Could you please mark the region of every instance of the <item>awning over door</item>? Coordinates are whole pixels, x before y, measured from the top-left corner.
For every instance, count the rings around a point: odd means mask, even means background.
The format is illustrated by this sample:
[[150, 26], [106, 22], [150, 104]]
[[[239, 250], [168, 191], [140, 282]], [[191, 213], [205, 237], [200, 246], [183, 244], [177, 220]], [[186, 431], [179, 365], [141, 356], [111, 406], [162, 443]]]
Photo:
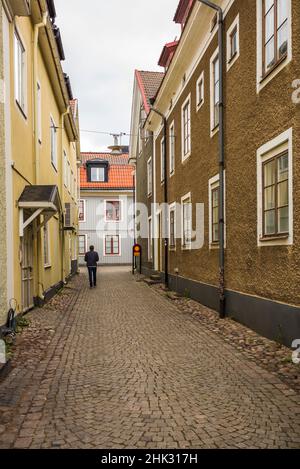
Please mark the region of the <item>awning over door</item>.
[[39, 215], [43, 215], [43, 222], [37, 226], [37, 230], [40, 230], [44, 224], [48, 222], [51, 217], [57, 213], [61, 213], [61, 203], [57, 186], [39, 185], [33, 186], [26, 186], [23, 191], [18, 201], [18, 205], [20, 210], [20, 221], [19, 223], [20, 237], [23, 237], [24, 229], [34, 221]]

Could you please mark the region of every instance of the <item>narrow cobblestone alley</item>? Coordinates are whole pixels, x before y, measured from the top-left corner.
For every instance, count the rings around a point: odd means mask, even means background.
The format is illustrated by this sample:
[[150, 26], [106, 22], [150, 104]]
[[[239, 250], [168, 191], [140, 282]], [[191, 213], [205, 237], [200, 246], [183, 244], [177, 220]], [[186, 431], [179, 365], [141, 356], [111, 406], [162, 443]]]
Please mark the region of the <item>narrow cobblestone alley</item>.
[[32, 327], [40, 328], [37, 342], [26, 343], [26, 331], [18, 347], [18, 359], [11, 371], [0, 383], [0, 448], [250, 448], [300, 447], [300, 413], [299, 396], [271, 374], [249, 361], [237, 350], [190, 316], [180, 314], [177, 308], [143, 283], [134, 281], [128, 268], [101, 268], [97, 289], [90, 290], [84, 272], [69, 284], [71, 300], [64, 313], [45, 308], [31, 312], [28, 316]]

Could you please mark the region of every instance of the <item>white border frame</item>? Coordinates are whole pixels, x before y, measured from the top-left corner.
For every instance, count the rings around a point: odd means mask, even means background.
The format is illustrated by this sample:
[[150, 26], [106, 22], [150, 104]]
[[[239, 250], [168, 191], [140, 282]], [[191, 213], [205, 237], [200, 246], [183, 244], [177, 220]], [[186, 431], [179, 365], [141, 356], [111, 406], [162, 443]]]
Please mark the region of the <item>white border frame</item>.
[[[152, 216], [149, 216], [148, 219], [148, 224], [147, 228], [148, 236], [147, 257], [149, 262], [152, 261], [153, 261], [153, 228]], [[149, 223], [151, 223], [151, 232], [149, 232]], [[151, 251], [151, 255], [149, 255], [150, 253]], [[151, 239], [152, 241], [150, 241]]]
[[160, 141], [160, 180], [161, 184], [164, 184], [165, 180], [165, 172], [164, 163], [165, 165], [164, 158], [164, 145], [166, 145], [165, 138], [166, 137], [162, 137]]
[[[78, 256], [85, 256], [85, 255], [87, 251], [87, 239], [88, 235], [86, 234], [79, 233], [78, 236]], [[79, 238], [81, 237], [85, 237], [85, 252], [84, 254], [80, 253], [80, 247]]]
[[[147, 161], [147, 197], [149, 198], [152, 196], [153, 192], [153, 168], [152, 157], [149, 157]], [[148, 170], [150, 166], [151, 168], [151, 191], [149, 191], [150, 181], [149, 172]]]
[[[50, 163], [57, 173], [58, 171], [58, 134], [57, 129], [58, 129], [54, 118], [52, 114], [50, 112]], [[55, 128], [55, 136], [56, 134], [55, 141], [55, 161], [56, 162], [52, 161], [52, 131], [53, 125]]]
[[[49, 221], [44, 225], [43, 230], [43, 247], [44, 249], [43, 254], [44, 268], [45, 270], [51, 268], [52, 264], [51, 259], [51, 245], [50, 230]], [[48, 262], [46, 263], [44, 258], [45, 246], [44, 247], [45, 239], [45, 226], [47, 226], [46, 231], [47, 241], [46, 239], [47, 244], [48, 256]]]
[[[174, 118], [169, 126], [169, 174], [170, 178], [174, 176], [175, 172], [176, 151], [176, 147], [175, 128], [175, 123]], [[173, 157], [174, 164], [173, 171], [171, 171], [171, 164], [172, 156], [171, 152], [172, 146], [171, 129], [173, 128], [173, 137], [174, 143], [173, 141], [174, 155], [173, 154], [174, 158]]]
[[79, 223], [86, 223], [86, 207], [87, 203], [86, 205], [87, 200], [82, 198], [79, 199], [79, 204], [78, 208], [80, 208], [80, 204], [82, 200], [83, 201], [84, 209], [83, 208], [84, 212], [84, 219], [82, 220], [79, 219], [79, 213], [78, 215], [78, 219]]
[[[19, 28], [15, 23], [13, 34], [13, 61], [14, 93], [14, 99], [16, 107], [18, 108], [26, 122], [28, 118], [28, 56], [27, 49], [25, 46], [25, 41], [20, 32]], [[24, 59], [24, 110], [22, 107], [17, 98], [16, 93], [16, 71], [15, 67], [16, 59], [16, 43], [15, 45], [16, 35], [24, 49], [25, 58]]]
[[[205, 85], [204, 70], [203, 70], [198, 79], [196, 83], [196, 112], [198, 112], [204, 104], [205, 100]], [[199, 101], [199, 84], [202, 80], [203, 94], [203, 98], [200, 104]]]
[[[176, 251], [177, 239], [177, 229], [176, 222], [177, 224], [176, 209], [176, 202], [174, 202], [169, 205], [169, 218], [168, 222], [169, 232], [169, 251], [173, 252]], [[170, 232], [171, 234], [170, 226], [171, 218], [170, 214], [172, 210], [174, 213], [174, 235], [175, 245], [173, 246], [170, 245]]]
[[257, 35], [257, 94], [276, 76], [291, 62], [292, 58], [292, 41], [293, 37], [292, 32], [292, 9], [291, 0], [283, 0], [287, 2], [288, 12], [288, 51], [286, 59], [276, 67], [274, 69], [269, 75], [263, 78], [263, 29], [262, 27], [263, 21], [262, 0], [256, 0], [257, 24], [257, 29], [256, 27]]
[[[275, 138], [265, 144], [257, 150], [257, 245], [260, 247], [276, 246], [293, 245], [293, 168], [293, 128], [290, 128]], [[280, 239], [280, 234], [278, 238], [261, 241], [263, 234], [262, 205], [263, 201], [262, 174], [262, 165], [271, 158], [281, 153], [286, 150], [288, 150], [289, 158], [289, 182], [288, 180], [289, 188], [289, 235], [287, 239]]]
[[[115, 257], [113, 258], [121, 257], [122, 255], [122, 238], [120, 233], [115, 233], [105, 232], [103, 235], [103, 257], [108, 258], [110, 258]], [[106, 236], [112, 236], [110, 237], [118, 236], [119, 242], [119, 253], [117, 254], [106, 254]]]
[[[189, 94], [183, 103], [181, 107], [181, 155], [182, 163], [188, 159], [191, 155], [192, 148], [192, 144], [191, 123], [191, 93], [189, 93]], [[189, 104], [190, 115], [189, 124], [190, 145], [190, 149], [188, 153], [184, 155], [184, 126], [183, 111], [187, 104], [188, 102]]]
[[190, 241], [189, 245], [185, 245], [183, 244], [184, 234], [184, 219], [183, 206], [185, 201], [189, 199], [191, 201], [189, 202], [191, 205], [191, 221], [190, 219], [191, 227], [191, 233], [192, 231], [193, 222], [192, 211], [192, 201], [191, 192], [188, 193], [181, 197], [181, 250], [184, 251], [191, 251], [192, 241]]
[[[104, 222], [107, 223], [111, 223], [118, 224], [123, 222], [124, 220], [123, 214], [124, 210], [124, 208], [123, 204], [124, 200], [117, 198], [111, 197], [113, 198], [110, 198], [104, 199]], [[107, 206], [107, 202], [119, 202], [120, 206], [120, 219], [118, 220], [108, 220], [106, 217]]]
[[[230, 69], [238, 59], [240, 55], [240, 38], [239, 33], [240, 29], [239, 24], [239, 13], [231, 25], [228, 29], [226, 35], [226, 67], [228, 72]], [[237, 52], [231, 61], [231, 59], [230, 55], [231, 49], [231, 43], [230, 38], [231, 40], [231, 35], [235, 28], [237, 28]]]
[[210, 58], [210, 134], [211, 138], [219, 132], [219, 124], [216, 128], [214, 125], [214, 82], [213, 78], [214, 76], [213, 69], [213, 65], [215, 60], [219, 54], [219, 48], [217, 48]]

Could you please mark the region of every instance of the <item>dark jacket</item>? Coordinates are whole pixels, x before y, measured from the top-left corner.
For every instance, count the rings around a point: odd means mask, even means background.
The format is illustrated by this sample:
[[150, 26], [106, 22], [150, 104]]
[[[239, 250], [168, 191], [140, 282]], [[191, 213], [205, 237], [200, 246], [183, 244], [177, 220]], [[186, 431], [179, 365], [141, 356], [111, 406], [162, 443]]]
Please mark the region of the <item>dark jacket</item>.
[[97, 263], [99, 260], [99, 256], [97, 252], [95, 251], [90, 251], [85, 254], [85, 262], [87, 263], [87, 267], [97, 267]]

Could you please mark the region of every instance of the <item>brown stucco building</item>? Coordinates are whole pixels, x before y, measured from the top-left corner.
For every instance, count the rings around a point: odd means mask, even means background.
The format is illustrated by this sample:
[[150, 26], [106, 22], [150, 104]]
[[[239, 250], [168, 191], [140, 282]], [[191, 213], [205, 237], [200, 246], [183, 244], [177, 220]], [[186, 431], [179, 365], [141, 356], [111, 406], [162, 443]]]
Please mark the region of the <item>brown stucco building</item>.
[[[281, 341], [290, 346], [293, 340], [300, 337], [300, 168], [299, 164], [300, 144], [300, 109], [299, 98], [300, 58], [300, 12], [297, 0], [288, 0], [284, 3], [247, 0], [220, 0], [215, 2], [222, 8], [224, 19], [223, 81], [224, 101], [224, 153], [225, 157], [224, 184], [225, 261], [224, 266], [225, 312], [264, 335]], [[167, 120], [167, 187], [169, 210], [169, 285], [213, 308], [219, 309], [220, 273], [220, 229], [222, 222], [220, 206], [220, 168], [219, 164], [220, 142], [219, 107], [220, 75], [219, 71], [218, 24], [215, 11], [198, 1], [180, 0], [174, 20], [182, 26], [181, 38], [175, 46], [165, 47], [159, 63], [165, 66], [165, 75], [153, 105], [164, 114]], [[163, 151], [163, 128], [161, 118], [150, 110], [144, 128], [154, 134], [153, 168], [154, 176], [153, 203], [158, 204], [164, 202]], [[161, 210], [156, 204], [153, 218], [155, 239], [154, 239], [153, 269], [164, 271], [164, 244], [161, 232]], [[204, 227], [204, 242], [197, 245], [192, 232], [196, 230], [196, 204], [202, 204], [203, 218], [198, 218]]]

